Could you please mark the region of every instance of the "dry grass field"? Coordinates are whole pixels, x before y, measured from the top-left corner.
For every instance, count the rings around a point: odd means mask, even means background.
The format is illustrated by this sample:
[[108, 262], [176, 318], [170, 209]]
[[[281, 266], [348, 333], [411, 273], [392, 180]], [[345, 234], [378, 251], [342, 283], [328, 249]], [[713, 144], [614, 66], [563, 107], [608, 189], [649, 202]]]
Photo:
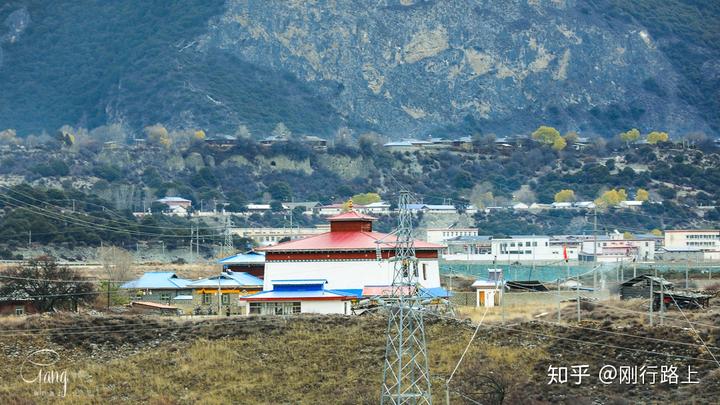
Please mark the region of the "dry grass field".
[[[192, 319], [139, 316], [56, 314], [0, 319], [0, 382], [0, 403], [139, 403], [164, 404], [223, 403], [258, 404], [308, 403], [369, 404], [378, 402], [386, 322], [382, 315], [348, 316], [245, 317]], [[639, 402], [712, 403], [720, 392], [720, 373], [707, 350], [700, 344], [699, 336], [719, 355], [717, 307], [698, 316], [693, 321], [707, 325], [694, 332], [683, 326], [671, 326], [678, 314], [668, 312], [665, 325], [649, 328], [638, 313], [615, 310], [635, 311], [642, 302], [609, 302], [609, 306], [583, 303], [581, 324], [571, 321], [576, 307], [565, 303], [562, 315], [566, 323], [552, 324], [554, 314], [535, 316], [552, 308], [519, 307], [503, 324], [496, 314], [485, 320], [450, 386], [452, 403], [581, 403], [635, 403]], [[548, 385], [548, 367], [588, 364], [594, 373], [603, 365], [676, 365], [680, 370], [690, 365], [701, 383], [672, 386], [665, 384], [647, 385], [599, 384], [595, 374], [580, 385], [562, 384]], [[427, 331], [435, 402], [444, 401], [444, 382], [459, 359], [475, 328], [471, 322], [445, 318], [427, 317]], [[68, 371], [67, 396], [63, 397], [59, 384], [26, 383], [28, 366], [27, 355], [42, 348], [56, 350], [60, 360], [49, 368]], [[476, 320], [475, 310], [463, 309], [461, 313]]]

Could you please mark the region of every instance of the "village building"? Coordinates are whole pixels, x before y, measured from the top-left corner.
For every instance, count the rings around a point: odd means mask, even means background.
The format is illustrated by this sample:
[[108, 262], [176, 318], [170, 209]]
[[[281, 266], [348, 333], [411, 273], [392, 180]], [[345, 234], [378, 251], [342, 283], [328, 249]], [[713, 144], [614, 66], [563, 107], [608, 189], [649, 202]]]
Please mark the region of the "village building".
[[673, 289], [673, 284], [665, 279], [660, 277], [656, 277], [648, 274], [642, 274], [625, 281], [620, 284], [620, 298], [623, 300], [635, 298], [645, 298], [649, 299], [651, 296], [651, 289], [653, 292], [668, 291]]
[[295, 279], [297, 280], [274, 280], [271, 285], [271, 289], [249, 296], [241, 297], [240, 301], [248, 303], [249, 314], [266, 315], [289, 315], [303, 313], [334, 314], [341, 314], [348, 315], [352, 313], [352, 302], [358, 299], [356, 295], [340, 290], [326, 289], [327, 280], [322, 279], [312, 280]]
[[218, 260], [218, 264], [222, 266], [223, 271], [229, 270], [233, 272], [243, 272], [262, 279], [264, 275], [265, 255], [263, 252], [256, 252], [252, 250], [244, 253], [240, 253]]
[[[352, 209], [356, 212], [371, 215], [387, 215], [391, 213], [391, 204], [382, 201], [363, 205], [353, 204]], [[322, 216], [334, 216], [348, 211], [348, 206], [346, 203], [332, 204], [321, 206], [317, 209], [317, 213]]]
[[167, 205], [171, 211], [177, 208], [181, 208], [187, 211], [191, 207], [192, 201], [190, 200], [179, 197], [166, 197], [156, 200], [156, 202]]
[[188, 286], [190, 280], [179, 278], [175, 272], [160, 272], [146, 272], [138, 279], [126, 282], [119, 287], [124, 290], [129, 290], [131, 299], [140, 302], [152, 302], [169, 304], [175, 301], [180, 297], [179, 301], [191, 295], [192, 288]]
[[476, 289], [476, 307], [493, 307], [499, 305], [504, 291], [504, 283], [502, 279], [502, 269], [488, 269], [488, 279], [477, 279], [471, 286]]
[[702, 260], [720, 260], [720, 230], [711, 230], [705, 229], [703, 230], [666, 230], [664, 240], [664, 248], [670, 251], [680, 252], [684, 249], [688, 252], [694, 252], [690, 256], [699, 256], [696, 252], [702, 252]]
[[597, 237], [597, 241], [593, 238], [588, 237], [583, 243], [578, 259], [581, 261], [598, 262], [650, 262], [655, 260], [656, 241], [651, 238], [637, 238], [625, 239], [623, 234], [616, 233], [612, 235], [602, 235]]
[[263, 286], [263, 280], [250, 274], [242, 272], [234, 272], [230, 270], [225, 270], [221, 274], [192, 282], [188, 285], [192, 290], [192, 312], [195, 314], [228, 314], [232, 315], [237, 314], [245, 315], [248, 313], [246, 305], [239, 300], [239, 298], [245, 296], [256, 293], [262, 290]]
[[26, 298], [0, 297], [0, 316], [4, 316], [11, 315], [20, 316], [28, 314], [34, 314], [39, 312], [34, 300]]
[[251, 203], [246, 205], [246, 215], [251, 215], [256, 213], [259, 214], [263, 214], [272, 210], [270, 204], [265, 204]]
[[[330, 218], [330, 232], [258, 249], [266, 253], [265, 273], [263, 288], [264, 292], [273, 291], [274, 282], [280, 280], [325, 280], [324, 288], [356, 297], [361, 297], [364, 286], [387, 286], [392, 285], [395, 263], [392, 259], [395, 254], [395, 235], [376, 232], [372, 229], [374, 218], [354, 211], [350, 211]], [[442, 245], [416, 240], [414, 244], [417, 258], [417, 275], [419, 285], [430, 294], [437, 296], [447, 296], [447, 292], [440, 286], [438, 258]]]
[[422, 203], [418, 204], [408, 204], [407, 209], [414, 213], [422, 212], [426, 213], [443, 214], [457, 214], [457, 209], [454, 205], [444, 204], [425, 204]]
[[425, 240], [428, 242], [433, 243], [443, 244], [447, 241], [454, 238], [462, 236], [478, 236], [478, 228], [447, 227], [449, 228], [428, 228], [426, 231], [426, 236]]
[[296, 240], [319, 234], [326, 232], [328, 228], [320, 226], [316, 228], [297, 228], [293, 227], [273, 228], [231, 228], [230, 232], [241, 237], [251, 239], [261, 246], [268, 246], [278, 243], [282, 240]]

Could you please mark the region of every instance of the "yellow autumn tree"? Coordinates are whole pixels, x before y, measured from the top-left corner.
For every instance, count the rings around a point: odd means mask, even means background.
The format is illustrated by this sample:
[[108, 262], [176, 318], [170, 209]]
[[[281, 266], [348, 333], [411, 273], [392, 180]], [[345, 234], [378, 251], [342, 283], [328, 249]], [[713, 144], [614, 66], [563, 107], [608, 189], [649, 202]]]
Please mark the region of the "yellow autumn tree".
[[613, 189], [605, 192], [595, 201], [596, 205], [600, 207], [610, 207], [618, 205], [621, 202], [627, 200], [627, 192], [623, 189]]
[[354, 204], [361, 205], [365, 205], [381, 201], [381, 198], [379, 194], [371, 192], [360, 194], [354, 195], [351, 199]]
[[573, 190], [567, 189], [563, 189], [555, 194], [554, 199], [555, 202], [570, 202], [575, 200], [575, 195]]
[[567, 143], [565, 139], [559, 136], [555, 140], [552, 145], [552, 149], [557, 151], [561, 151], [562, 150], [566, 147]]
[[156, 124], [143, 128], [149, 142], [154, 144], [159, 145], [167, 149], [171, 146], [172, 142], [168, 131], [162, 124]]
[[205, 139], [206, 137], [206, 133], [203, 131], [205, 130], [198, 130], [193, 133], [194, 140], [201, 141]]
[[650, 231], [651, 234], [656, 236], [661, 237], [663, 236], [663, 232], [657, 228]]
[[653, 131], [647, 135], [647, 143], [650, 144], [655, 144], [659, 143], [666, 142], [669, 140], [669, 135], [665, 132]]
[[620, 139], [627, 144], [636, 142], [640, 137], [640, 131], [634, 128], [626, 132], [621, 133], [620, 135]]
[[561, 138], [560, 134], [557, 129], [547, 126], [540, 126], [537, 130], [532, 133], [531, 138], [541, 143], [548, 145], [554, 145], [556, 139]]
[[636, 192], [635, 199], [638, 201], [648, 201], [649, 199], [649, 195], [648, 191], [642, 188], [639, 188]]
[[627, 231], [623, 233], [623, 238], [626, 240], [634, 239], [634, 235], [630, 232]]
[[342, 204], [342, 209], [341, 207], [342, 212], [347, 212], [352, 210], [353, 209], [354, 201], [351, 199], [348, 200]]

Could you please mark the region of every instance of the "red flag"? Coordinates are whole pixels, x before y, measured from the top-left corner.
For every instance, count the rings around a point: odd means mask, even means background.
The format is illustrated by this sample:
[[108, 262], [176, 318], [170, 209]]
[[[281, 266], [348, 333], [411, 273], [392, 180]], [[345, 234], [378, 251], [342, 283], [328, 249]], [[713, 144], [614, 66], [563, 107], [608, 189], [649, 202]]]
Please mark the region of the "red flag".
[[565, 261], [568, 262], [568, 259], [567, 248], [565, 244], [563, 247], [563, 256]]

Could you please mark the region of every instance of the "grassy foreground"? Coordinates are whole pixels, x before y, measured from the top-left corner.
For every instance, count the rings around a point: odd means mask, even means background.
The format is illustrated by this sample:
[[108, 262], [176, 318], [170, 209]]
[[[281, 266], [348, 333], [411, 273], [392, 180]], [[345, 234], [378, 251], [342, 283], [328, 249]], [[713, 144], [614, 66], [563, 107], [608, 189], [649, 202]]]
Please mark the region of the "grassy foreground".
[[[3, 321], [0, 337], [0, 403], [148, 403], [152, 404], [231, 403], [249, 404], [320, 403], [359, 404], [378, 403], [384, 351], [385, 318], [381, 316], [353, 317], [327, 316], [303, 316], [292, 318], [223, 318], [190, 320], [129, 316], [96, 316], [59, 314], [51, 316], [33, 316], [21, 321]], [[649, 330], [638, 324], [632, 329], [614, 329], [595, 320], [581, 323], [587, 330], [535, 322], [489, 326], [481, 329], [451, 385], [451, 403], [590, 403], [595, 399], [605, 403], [629, 403], [658, 401], [710, 403], [720, 392], [720, 375], [707, 352], [695, 345], [696, 337], [677, 328], [666, 327]], [[548, 385], [547, 369], [549, 365], [589, 364], [593, 367], [608, 363], [620, 365], [665, 364], [692, 365], [702, 383], [671, 389], [662, 385], [649, 386], [601, 385], [593, 379], [582, 385]], [[444, 381], [453, 369], [474, 330], [470, 324], [444, 319], [428, 319], [427, 324], [433, 395], [437, 403], [444, 401]], [[68, 384], [65, 398], [60, 384], [39, 384], [22, 381], [34, 378], [37, 368], [67, 370]], [[54, 349], [60, 360], [49, 367], [27, 365], [28, 354], [39, 349]], [[635, 338], [605, 333], [610, 329], [625, 331], [641, 337]], [[644, 351], [665, 351], [681, 357], [657, 356]], [[713, 335], [704, 335], [708, 344], [716, 344]], [[685, 343], [660, 343], [647, 337]], [[623, 350], [616, 347], [634, 348], [641, 351]]]

